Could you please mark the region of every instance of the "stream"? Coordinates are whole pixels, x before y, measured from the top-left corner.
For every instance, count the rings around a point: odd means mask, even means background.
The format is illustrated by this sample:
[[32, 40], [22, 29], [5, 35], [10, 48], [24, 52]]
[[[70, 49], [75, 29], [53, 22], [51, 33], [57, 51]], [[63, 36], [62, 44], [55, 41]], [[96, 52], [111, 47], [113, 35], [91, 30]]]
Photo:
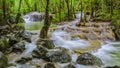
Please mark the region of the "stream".
[[[72, 28], [79, 28], [75, 25], [78, 21], [79, 23], [79, 19], [75, 19], [75, 20], [70, 22], [66, 24], [60, 25], [58, 28], [60, 29], [57, 29], [51, 32], [52, 36], [50, 37], [53, 41], [55, 45], [55, 47], [63, 47], [69, 49], [71, 52], [72, 62], [76, 62], [78, 55], [79, 57], [79, 52], [81, 53], [86, 52], [90, 52], [94, 55], [101, 59], [105, 65], [103, 66], [109, 66], [120, 65], [120, 42], [112, 42], [108, 40], [110, 39], [105, 39], [107, 40], [103, 42], [103, 40], [91, 40], [92, 35], [90, 33], [95, 31], [91, 30], [89, 34], [91, 35], [88, 38], [87, 36], [88, 40], [82, 39], [79, 37], [74, 37], [70, 35], [75, 34], [79, 33], [77, 32], [79, 31], [75, 30], [68, 31], [69, 27]], [[35, 36], [32, 43], [26, 43], [26, 50], [19, 56], [30, 56], [31, 52], [36, 48], [35, 41], [36, 38], [38, 38], [38, 36]], [[21, 64], [17, 64], [17, 66], [12, 66], [7, 68], [37, 68], [36, 66], [30, 65], [29, 61], [28, 63], [20, 65]], [[77, 64], [75, 64], [76, 68], [98, 68], [100, 67], [92, 66], [88, 66]], [[42, 64], [47, 63], [44, 60], [40, 59], [33, 59], [32, 61], [39, 62], [37, 63]], [[63, 67], [69, 63], [60, 64], [62, 63], [56, 63], [57, 68], [65, 68]], [[32, 31], [39, 34], [39, 30], [37, 31]], [[94, 26], [89, 26], [89, 28], [91, 28]]]

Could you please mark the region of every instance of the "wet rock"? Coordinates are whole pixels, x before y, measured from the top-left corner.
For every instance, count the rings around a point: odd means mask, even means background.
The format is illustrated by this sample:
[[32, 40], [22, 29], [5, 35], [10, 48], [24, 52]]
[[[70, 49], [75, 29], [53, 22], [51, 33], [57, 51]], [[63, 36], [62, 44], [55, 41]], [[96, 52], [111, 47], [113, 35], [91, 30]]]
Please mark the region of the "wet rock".
[[33, 50], [32, 55], [34, 58], [45, 58], [46, 56], [46, 54], [48, 51], [46, 48], [40, 45], [39, 44], [35, 50]]
[[66, 68], [76, 68], [74, 64], [70, 64], [65, 67]]
[[46, 54], [46, 56], [48, 60], [48, 61], [53, 62], [55, 62], [66, 63], [71, 61], [71, 57], [68, 52], [63, 50], [58, 49], [54, 49], [50, 51]]
[[77, 59], [76, 63], [77, 62], [79, 64], [88, 65], [92, 65], [90, 66], [94, 65], [99, 66], [103, 65], [102, 61], [98, 58], [95, 56], [91, 54], [86, 52], [86, 53], [81, 54]]
[[24, 64], [29, 61], [33, 59], [30, 57], [23, 57], [15, 62], [18, 62], [16, 63]]
[[120, 68], [120, 66], [106, 66], [108, 67], [103, 67], [106, 68]]
[[54, 64], [50, 62], [49, 62], [45, 64], [44, 68], [56, 68]]
[[0, 68], [7, 68], [8, 64], [8, 60], [6, 56], [4, 56], [4, 55], [1, 51], [0, 54]]
[[36, 44], [39, 45], [43, 45], [41, 46], [45, 47], [49, 49], [53, 49], [55, 46], [52, 40], [48, 39], [39, 39]]

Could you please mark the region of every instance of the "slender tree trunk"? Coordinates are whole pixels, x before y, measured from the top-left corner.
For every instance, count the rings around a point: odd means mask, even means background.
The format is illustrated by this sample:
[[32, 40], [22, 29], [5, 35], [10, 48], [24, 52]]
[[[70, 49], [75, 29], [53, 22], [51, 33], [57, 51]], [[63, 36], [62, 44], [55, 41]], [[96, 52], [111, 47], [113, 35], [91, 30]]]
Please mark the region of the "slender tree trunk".
[[72, 7], [70, 3], [70, 0], [65, 0], [67, 5], [68, 12], [66, 13], [68, 13], [67, 17], [68, 15], [68, 20], [72, 20], [73, 18], [72, 10], [71, 9]]
[[81, 6], [81, 14], [80, 19], [80, 23], [83, 22], [83, 17], [82, 19], [83, 15], [83, 11], [82, 0], [80, 0]]
[[113, 14], [113, 9], [114, 11], [113, 6], [113, 0], [111, 0], [110, 3], [110, 15], [111, 13], [110, 18], [112, 18]]
[[7, 23], [6, 14], [6, 0], [2, 0], [2, 4], [3, 2], [2, 6], [3, 14], [2, 25], [5, 25]]
[[19, 0], [19, 4], [18, 11], [16, 16], [15, 23], [18, 24], [19, 22], [19, 21], [21, 14], [20, 12], [22, 0]]
[[37, 11], [37, 0], [35, 0], [34, 7], [34, 11]]
[[59, 10], [59, 21], [61, 22], [62, 21], [61, 16], [61, 11], [62, 5], [60, 4], [62, 4], [61, 0], [58, 1], [60, 1]]
[[49, 19], [50, 19], [49, 14], [49, 0], [46, 0], [46, 7], [45, 18], [44, 25], [41, 30], [40, 33], [40, 38], [44, 38], [43, 39], [47, 38], [48, 31], [51, 23]]

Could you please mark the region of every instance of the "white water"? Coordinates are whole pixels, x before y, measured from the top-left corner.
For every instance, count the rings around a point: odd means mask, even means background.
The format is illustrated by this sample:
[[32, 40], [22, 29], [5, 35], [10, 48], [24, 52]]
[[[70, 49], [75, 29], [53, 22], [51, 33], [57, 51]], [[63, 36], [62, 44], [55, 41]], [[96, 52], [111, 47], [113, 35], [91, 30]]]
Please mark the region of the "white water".
[[[78, 31], [70, 32], [69, 33], [65, 30], [69, 27], [76, 28], [75, 23], [80, 21], [78, 20], [80, 19], [77, 19], [73, 21], [68, 24], [60, 26], [60, 28], [63, 27], [65, 27], [64, 30], [58, 30], [54, 31], [51, 38], [54, 42], [56, 47], [64, 47], [71, 50], [74, 49], [86, 48], [86, 47], [90, 46], [90, 43], [88, 41], [81, 39], [77, 37], [73, 38], [70, 36], [70, 34], [75, 32], [76, 34], [77, 32]], [[105, 66], [110, 65], [110, 66], [115, 65], [120, 65], [120, 61], [116, 60], [119, 59], [116, 54], [111, 54], [111, 52], [115, 52], [120, 51], [120, 47], [116, 47], [112, 45], [116, 44], [120, 44], [120, 42], [108, 42], [108, 43], [104, 45], [104, 44], [101, 45], [101, 49], [100, 47], [96, 52], [91, 53], [94, 55], [98, 57], [104, 62]], [[35, 43], [29, 43], [26, 45], [26, 49], [22, 54], [22, 56], [30, 56], [31, 52], [36, 48]], [[23, 64], [25, 65], [19, 65], [11, 67], [8, 68], [36, 68], [36, 66], [32, 66], [28, 64]], [[76, 66], [75, 64], [76, 68], [98, 68], [100, 67], [91, 66], [87, 66], [76, 64]], [[77, 58], [79, 55], [80, 54], [74, 53], [70, 56], [72, 57], [72, 61], [75, 62], [76, 62]], [[68, 64], [69, 63], [64, 64], [60, 64], [58, 63], [59, 68], [61, 68]], [[95, 27], [91, 25], [90, 28]], [[91, 32], [89, 33], [95, 32], [91, 30]], [[103, 31], [103, 33], [104, 35], [105, 31]], [[101, 26], [100, 28], [102, 28]]]

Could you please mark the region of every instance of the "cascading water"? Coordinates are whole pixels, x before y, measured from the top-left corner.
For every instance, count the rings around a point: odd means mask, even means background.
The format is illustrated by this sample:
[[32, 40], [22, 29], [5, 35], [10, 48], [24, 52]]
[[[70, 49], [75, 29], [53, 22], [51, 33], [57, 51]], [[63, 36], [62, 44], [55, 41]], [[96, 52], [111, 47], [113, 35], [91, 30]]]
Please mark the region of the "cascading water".
[[[56, 47], [64, 47], [72, 51], [77, 50], [79, 50], [87, 48], [89, 49], [90, 46], [92, 46], [90, 42], [79, 38], [80, 37], [72, 37], [71, 34], [80, 33], [76, 30], [73, 30], [68, 32], [68, 29], [71, 28], [78, 28], [75, 24], [80, 21], [79, 20], [80, 17], [74, 21], [70, 22], [69, 24], [61, 25], [58, 30], [53, 31], [51, 39], [52, 39]], [[110, 66], [115, 65], [120, 65], [120, 61], [119, 57], [120, 53], [119, 54], [120, 48], [120, 46], [116, 46], [119, 45], [120, 45], [120, 42], [109, 42], [106, 44], [101, 44], [101, 48], [100, 48], [95, 51], [91, 51], [93, 55], [97, 56], [98, 57], [102, 60], [105, 65], [105, 66], [110, 65]], [[32, 43], [27, 43], [26, 45], [26, 49], [22, 54], [21, 56], [30, 56], [30, 54], [36, 47], [35, 43], [34, 42]], [[35, 66], [33, 66], [28, 63], [27, 63], [23, 65], [19, 65], [10, 67], [8, 68], [38, 68]], [[88, 66], [77, 64], [75, 64], [76, 68], [98, 68], [100, 67], [92, 66]], [[80, 54], [73, 52], [75, 53], [71, 53], [72, 61], [73, 62], [75, 63], [77, 59], [77, 58]], [[88, 36], [89, 40], [91, 40], [90, 37], [93, 37], [92, 36], [92, 35], [96, 33], [91, 29], [93, 28], [95, 27], [91, 24], [89, 28], [92, 30], [90, 30], [89, 34], [90, 36], [89, 38]], [[55, 63], [58, 65], [57, 68], [64, 68], [65, 65], [68, 65], [68, 63], [60, 64], [62, 63]], [[35, 60], [32, 61], [40, 61], [40, 65], [42, 63], [46, 63], [43, 61], [40, 60], [42, 59], [39, 59]], [[100, 33], [102, 33], [102, 35], [106, 35], [106, 30], [104, 30]], [[101, 24], [99, 28], [102, 29], [103, 27], [102, 28]]]

